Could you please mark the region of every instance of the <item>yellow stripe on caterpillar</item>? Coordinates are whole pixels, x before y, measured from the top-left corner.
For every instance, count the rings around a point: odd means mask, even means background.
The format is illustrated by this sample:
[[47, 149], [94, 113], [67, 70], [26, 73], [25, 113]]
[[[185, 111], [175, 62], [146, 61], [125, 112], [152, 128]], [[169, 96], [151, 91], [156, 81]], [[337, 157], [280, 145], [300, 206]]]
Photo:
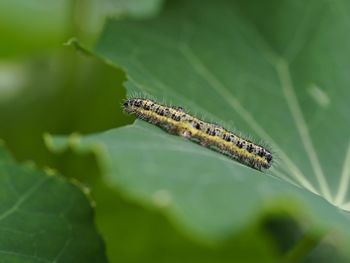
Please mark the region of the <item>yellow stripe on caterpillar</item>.
[[220, 126], [203, 121], [187, 113], [180, 107], [168, 107], [157, 103], [149, 99], [135, 98], [126, 100], [123, 106], [125, 111], [130, 114], [134, 114], [139, 118], [155, 125], [163, 129], [172, 134], [181, 136], [186, 138], [203, 146], [225, 155], [243, 164], [258, 170], [267, 169], [271, 167], [273, 161], [273, 157], [270, 151], [261, 146], [250, 141], [242, 138]]

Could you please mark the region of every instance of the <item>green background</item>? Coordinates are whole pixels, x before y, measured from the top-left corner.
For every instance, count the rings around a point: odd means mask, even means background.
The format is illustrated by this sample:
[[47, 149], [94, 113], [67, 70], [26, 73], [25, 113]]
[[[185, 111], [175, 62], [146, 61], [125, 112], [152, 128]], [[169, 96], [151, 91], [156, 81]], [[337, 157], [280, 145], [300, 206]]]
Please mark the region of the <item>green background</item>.
[[[350, 237], [349, 216], [350, 203], [348, 187], [350, 175], [349, 117], [349, 41], [347, 11], [350, 6], [343, 1], [239, 1], [143, 1], [82, 0], [78, 1], [45, 2], [33, 1], [25, 6], [19, 1], [5, 1], [0, 4], [1, 27], [0, 62], [0, 136], [18, 163], [10, 158], [3, 147], [0, 164], [0, 180], [7, 181], [1, 187], [0, 217], [26, 194], [27, 185], [46, 175], [29, 175], [40, 170], [50, 171], [53, 188], [58, 190], [35, 188], [35, 206], [50, 214], [47, 199], [52, 201], [49, 207], [69, 202], [77, 212], [86, 209], [72, 219], [78, 227], [73, 247], [70, 240], [58, 262], [73, 262], [86, 259], [96, 262], [151, 262], [279, 262], [283, 260], [314, 262], [347, 262], [349, 255], [346, 249]], [[239, 134], [271, 148], [276, 160], [273, 168], [263, 173], [252, 170], [216, 153], [177, 137], [169, 135], [157, 128], [122, 113], [121, 104], [126, 97], [149, 96], [164, 104], [182, 106], [189, 112], [207, 121], [218, 123]], [[30, 242], [24, 245], [25, 235], [11, 236], [5, 224], [0, 245], [0, 258], [5, 262], [50, 262], [67, 234], [62, 231], [64, 224], [30, 213], [27, 221], [42, 227], [51, 242], [31, 236], [36, 247]], [[17, 228], [22, 206], [13, 215], [11, 229]], [[23, 161], [33, 161], [38, 168], [23, 168]], [[37, 232], [36, 227], [23, 225], [25, 232]], [[65, 191], [80, 198], [75, 203]], [[14, 193], [12, 179], [18, 187]], [[91, 193], [84, 197], [87, 188]]]

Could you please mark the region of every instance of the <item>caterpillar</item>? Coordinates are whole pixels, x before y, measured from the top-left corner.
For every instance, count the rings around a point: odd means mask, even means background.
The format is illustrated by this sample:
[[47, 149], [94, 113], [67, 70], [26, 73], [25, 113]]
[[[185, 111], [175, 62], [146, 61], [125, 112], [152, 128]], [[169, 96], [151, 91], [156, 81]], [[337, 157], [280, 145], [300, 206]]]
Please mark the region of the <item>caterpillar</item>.
[[261, 146], [239, 136], [218, 125], [203, 121], [186, 113], [184, 109], [180, 107], [170, 107], [162, 105], [150, 99], [132, 98], [125, 101], [123, 105], [124, 111], [129, 114], [133, 114], [138, 118], [144, 120], [161, 128], [171, 134], [181, 136], [205, 147], [220, 153], [247, 166], [257, 170], [262, 171], [271, 167], [273, 161], [273, 157], [270, 151]]

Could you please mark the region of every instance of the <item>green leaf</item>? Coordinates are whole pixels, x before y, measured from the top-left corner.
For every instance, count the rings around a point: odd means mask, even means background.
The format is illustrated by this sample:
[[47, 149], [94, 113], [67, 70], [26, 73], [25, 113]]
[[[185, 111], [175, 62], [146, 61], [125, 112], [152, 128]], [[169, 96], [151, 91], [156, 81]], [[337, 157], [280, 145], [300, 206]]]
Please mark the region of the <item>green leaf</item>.
[[104, 246], [94, 227], [92, 209], [85, 195], [75, 186], [56, 176], [49, 176], [30, 167], [19, 166], [9, 156], [2, 146], [0, 148], [0, 262], [107, 262], [104, 252]]
[[[72, 177], [90, 186], [92, 198], [96, 204], [95, 213], [95, 221], [100, 233], [106, 242], [106, 253], [110, 262], [198, 262], [230, 262], [231, 258], [248, 260], [253, 261], [258, 258], [263, 262], [275, 262], [279, 255], [291, 246], [299, 238], [298, 231], [288, 223], [288, 228], [292, 230], [292, 235], [283, 233], [283, 242], [274, 238], [274, 232], [269, 231], [276, 223], [268, 223], [269, 218], [265, 218], [263, 223], [258, 222], [247, 229], [240, 230], [238, 234], [219, 245], [210, 243], [199, 242], [176, 225], [172, 224], [174, 220], [169, 221], [167, 217], [163, 215], [163, 210], [151, 209], [131, 200], [112, 185], [103, 177], [95, 156], [92, 152], [84, 153], [75, 152], [71, 147], [65, 151], [56, 155], [57, 162], [54, 167], [66, 176]], [[273, 225], [266, 228], [265, 224]], [[255, 254], [249, 253], [253, 249]]]
[[[254, 262], [258, 257], [261, 262], [275, 262], [279, 255], [276, 244], [273, 239], [265, 233], [265, 229], [261, 229], [259, 225], [254, 225], [247, 229], [243, 229], [236, 235], [220, 245], [221, 246], [199, 242], [181, 231], [158, 210], [149, 209], [128, 201], [122, 196], [111, 186], [101, 180], [97, 183], [95, 182], [92, 188], [92, 194], [96, 203], [96, 223], [101, 233], [106, 241], [106, 251], [110, 262], [143, 262], [162, 263], [191, 262], [222, 263], [231, 262], [233, 257], [238, 261], [243, 258], [245, 262]], [[254, 253], [249, 253], [254, 249]]]
[[[110, 182], [132, 199], [143, 204], [157, 207], [192, 234], [212, 240], [226, 238], [252, 222], [263, 212], [278, 209], [286, 210], [301, 222], [306, 220], [315, 228], [335, 228], [350, 236], [349, 218], [350, 196], [348, 189], [350, 176], [349, 111], [349, 75], [346, 70], [350, 65], [347, 58], [350, 54], [347, 19], [345, 11], [349, 7], [346, 2], [294, 1], [200, 1], [168, 1], [163, 13], [156, 19], [139, 22], [131, 21], [125, 22], [109, 21], [94, 53], [126, 71], [128, 79], [126, 87], [130, 97], [136, 94], [149, 95], [168, 104], [183, 106], [189, 111], [208, 120], [222, 124], [229, 129], [246, 132], [258, 142], [262, 140], [274, 150], [276, 162], [273, 169], [260, 173], [183, 139], [169, 135], [157, 128], [140, 121], [130, 126], [70, 141], [78, 149], [95, 149]], [[61, 139], [50, 142], [57, 147], [63, 147], [68, 141]]]
[[[97, 155], [111, 185], [118, 188], [131, 199], [162, 210], [176, 222], [186, 229], [191, 235], [210, 240], [218, 240], [227, 238], [243, 227], [248, 227], [264, 209], [277, 207], [297, 216], [310, 218], [318, 227], [342, 227], [349, 231], [347, 224], [347, 215], [340, 212], [322, 198], [265, 174], [249, 169], [213, 152], [175, 136], [171, 136], [148, 124], [138, 121], [136, 124], [102, 133], [81, 138], [73, 135], [68, 142], [65, 138], [57, 138], [48, 141], [50, 147], [57, 150], [66, 147], [67, 142], [78, 151], [85, 151], [92, 149]], [[301, 211], [300, 206], [306, 209]]]

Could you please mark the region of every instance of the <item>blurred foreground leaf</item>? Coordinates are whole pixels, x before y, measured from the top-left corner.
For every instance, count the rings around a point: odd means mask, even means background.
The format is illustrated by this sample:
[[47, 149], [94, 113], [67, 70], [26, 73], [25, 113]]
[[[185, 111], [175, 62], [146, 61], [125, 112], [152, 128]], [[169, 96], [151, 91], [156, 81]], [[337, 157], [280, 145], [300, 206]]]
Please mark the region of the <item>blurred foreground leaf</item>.
[[[232, 262], [232, 258], [238, 261], [253, 262], [258, 258], [262, 262], [274, 262], [279, 255], [276, 245], [270, 237], [264, 233], [264, 229], [259, 229], [258, 225], [251, 225], [249, 229], [242, 229], [233, 237], [220, 244], [213, 244], [202, 242], [183, 232], [171, 218], [165, 216], [156, 209], [145, 208], [133, 202], [127, 201], [127, 198], [121, 197], [119, 192], [112, 187], [102, 181], [95, 183], [92, 194], [97, 205], [96, 210], [96, 223], [101, 234], [106, 241], [106, 246], [108, 258], [111, 263], [118, 262], [132, 263], [143, 262], [161, 263], [165, 262], [172, 263], [182, 262], [187, 263], [198, 262], [213, 263], [224, 263]], [[254, 254], [250, 253], [254, 249]]]
[[[169, 217], [163, 215], [161, 210], [149, 208], [131, 201], [101, 176], [101, 168], [96, 161], [96, 156], [90, 152], [86, 153], [77, 152], [71, 148], [66, 151], [56, 154], [56, 160], [55, 167], [66, 176], [75, 178], [83, 182], [90, 187], [92, 197], [96, 204], [95, 211], [96, 215], [95, 220], [97, 226], [106, 243], [106, 252], [110, 262], [123, 262], [128, 263], [135, 262], [198, 262], [231, 262], [233, 258], [254, 261], [257, 257], [264, 262], [273, 262], [285, 249], [280, 249], [280, 241], [276, 241], [273, 236], [269, 236], [269, 230], [254, 223], [247, 229], [243, 229], [235, 236], [220, 244], [214, 244], [210, 242], [204, 242], [186, 233], [177, 225], [173, 226], [173, 220], [169, 221]], [[292, 235], [283, 233], [284, 247], [290, 248], [300, 235], [293, 233]], [[249, 253], [253, 248], [254, 254]]]
[[105, 262], [104, 246], [94, 227], [92, 210], [88, 200], [79, 188], [55, 176], [49, 176], [30, 167], [19, 166], [9, 156], [1, 145], [0, 148], [0, 247], [0, 262]]

